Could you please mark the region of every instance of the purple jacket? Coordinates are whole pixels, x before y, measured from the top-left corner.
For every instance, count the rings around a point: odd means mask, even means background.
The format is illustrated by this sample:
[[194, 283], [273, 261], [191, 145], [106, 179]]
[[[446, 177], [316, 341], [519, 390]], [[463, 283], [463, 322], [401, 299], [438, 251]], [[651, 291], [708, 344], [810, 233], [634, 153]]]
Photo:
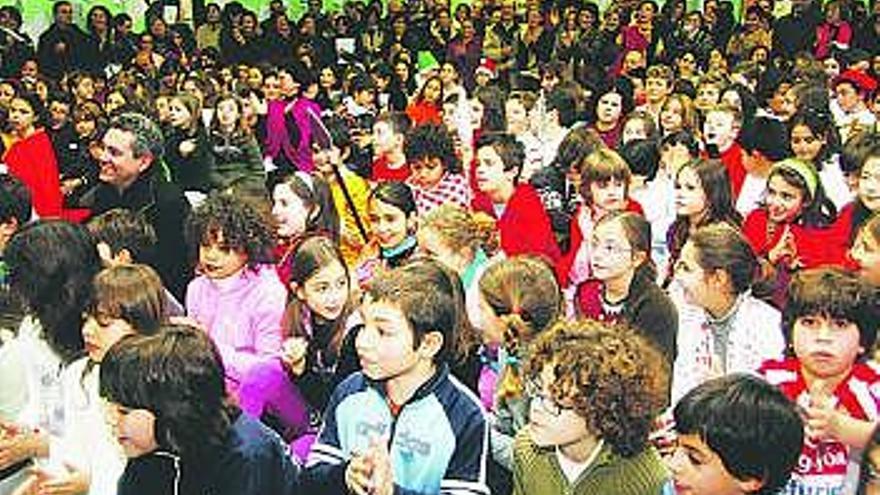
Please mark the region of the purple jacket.
[[259, 265], [256, 270], [245, 269], [230, 278], [222, 280], [213, 280], [201, 275], [189, 283], [186, 295], [186, 313], [203, 325], [218, 348], [226, 368], [227, 384], [231, 391], [235, 392], [243, 376], [251, 366], [274, 355], [280, 350], [282, 339], [282, 320], [286, 306], [287, 290], [279, 279], [274, 265]]

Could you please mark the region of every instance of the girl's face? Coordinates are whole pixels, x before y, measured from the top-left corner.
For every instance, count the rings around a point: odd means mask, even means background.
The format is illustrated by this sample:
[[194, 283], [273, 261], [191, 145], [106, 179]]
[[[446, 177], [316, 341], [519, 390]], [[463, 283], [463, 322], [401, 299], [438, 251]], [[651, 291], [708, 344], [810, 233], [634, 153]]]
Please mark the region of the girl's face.
[[860, 344], [860, 334], [857, 325], [851, 321], [843, 318], [837, 318], [817, 314], [800, 316], [795, 320], [792, 331], [792, 337], [794, 352], [801, 363], [805, 374], [814, 378], [827, 379], [841, 378], [848, 372], [859, 355], [866, 350]]
[[321, 87], [327, 90], [331, 90], [336, 84], [337, 80], [335, 75], [332, 69], [328, 68], [325, 68], [321, 70], [319, 77], [319, 83]]
[[631, 274], [637, 267], [635, 254], [627, 240], [627, 235], [620, 221], [613, 220], [604, 222], [594, 229], [590, 243], [590, 262], [593, 274], [598, 279], [606, 282]]
[[623, 144], [625, 144], [638, 139], [647, 139], [647, 131], [643, 121], [639, 118], [634, 118], [627, 121], [623, 128], [622, 137]]
[[598, 120], [603, 123], [608, 124], [616, 123], [620, 118], [622, 111], [622, 98], [620, 94], [616, 93], [606, 93], [599, 98], [596, 111]]
[[703, 214], [708, 208], [708, 201], [706, 195], [699, 177], [692, 167], [686, 167], [681, 169], [676, 179], [675, 186], [675, 200], [676, 214], [690, 218], [696, 218]]
[[880, 242], [869, 232], [863, 228], [854, 242], [850, 252], [851, 257], [859, 267], [859, 273], [861, 277], [873, 286], [880, 287]]
[[193, 115], [185, 105], [178, 98], [172, 98], [169, 102], [169, 123], [176, 128], [184, 128], [189, 127], [193, 119]]
[[108, 403], [106, 417], [113, 432], [126, 457], [131, 458], [136, 458], [149, 453], [157, 449], [158, 445], [155, 438], [155, 426], [156, 418], [153, 413], [145, 409], [131, 409], [116, 403]]
[[439, 101], [442, 88], [442, 84], [440, 80], [435, 78], [426, 82], [423, 92], [424, 101], [439, 105], [441, 101]]
[[771, 175], [767, 185], [766, 200], [767, 213], [770, 221], [777, 223], [788, 223], [793, 221], [801, 212], [804, 206], [804, 200], [806, 199], [802, 190], [794, 185], [786, 181], [784, 177], [779, 174]]
[[872, 156], [866, 160], [863, 166], [858, 179], [858, 198], [867, 209], [874, 213], [880, 212], [880, 156]]
[[715, 288], [710, 286], [708, 274], [700, 265], [698, 261], [698, 254], [697, 250], [691, 242], [687, 242], [682, 249], [680, 256], [675, 265], [674, 270], [675, 281], [681, 288], [685, 299], [688, 303], [701, 308], [706, 308], [709, 303], [708, 297]]
[[665, 134], [670, 134], [678, 131], [683, 128], [683, 109], [681, 103], [675, 99], [670, 99], [668, 103], [663, 106], [660, 115], [660, 123]]
[[28, 101], [20, 98], [14, 98], [10, 105], [8, 118], [12, 128], [16, 131], [24, 131], [34, 126], [36, 118], [35, 117], [35, 112]]
[[591, 199], [591, 203], [594, 209], [604, 214], [611, 212], [622, 211], [626, 206], [626, 182], [616, 178], [611, 178], [604, 180], [591, 182], [589, 188]]
[[228, 128], [235, 126], [241, 117], [238, 105], [234, 100], [230, 99], [220, 100], [216, 108], [216, 113], [220, 126]]
[[340, 317], [344, 309], [349, 296], [349, 281], [345, 267], [337, 260], [320, 269], [307, 279], [301, 287], [296, 286], [292, 287], [298, 297], [311, 311], [327, 321], [333, 321]]
[[273, 188], [273, 201], [272, 214], [277, 223], [277, 234], [283, 238], [293, 238], [302, 234], [306, 231], [310, 214], [310, 210], [302, 198], [297, 195], [287, 183], [280, 183]]
[[682, 57], [678, 59], [677, 64], [678, 70], [680, 75], [689, 75], [693, 74], [696, 70], [696, 63], [695, 56], [691, 53], [685, 53]]
[[96, 363], [100, 363], [109, 348], [125, 336], [130, 335], [135, 333], [134, 328], [125, 320], [102, 314], [100, 311], [95, 314], [88, 314], [82, 328], [82, 333], [87, 353], [90, 360]]
[[399, 63], [395, 65], [395, 72], [398, 78], [402, 83], [406, 83], [409, 79], [409, 66], [405, 63]]
[[458, 77], [457, 72], [455, 68], [452, 64], [447, 62], [443, 64], [441, 68], [440, 75], [443, 83], [447, 85], [451, 85], [456, 82]]
[[809, 162], [813, 162], [827, 142], [824, 137], [816, 136], [808, 126], [799, 124], [793, 127], [790, 136], [791, 147], [795, 156], [800, 159]]
[[247, 262], [247, 255], [243, 250], [230, 247], [225, 242], [224, 237], [222, 232], [218, 232], [214, 239], [204, 239], [199, 248], [199, 265], [202, 273], [209, 278], [215, 280], [227, 279], [242, 270]]
[[395, 206], [377, 199], [374, 199], [369, 202], [368, 211], [369, 219], [373, 234], [381, 248], [390, 249], [399, 245], [406, 239], [410, 232], [412, 225], [411, 219], [400, 209]]
[[505, 104], [505, 114], [507, 122], [508, 132], [519, 136], [529, 130], [529, 123], [528, 112], [520, 99], [509, 99]]
[[7, 108], [16, 94], [14, 87], [10, 84], [2, 83], [4, 84], [0, 84], [0, 106]]

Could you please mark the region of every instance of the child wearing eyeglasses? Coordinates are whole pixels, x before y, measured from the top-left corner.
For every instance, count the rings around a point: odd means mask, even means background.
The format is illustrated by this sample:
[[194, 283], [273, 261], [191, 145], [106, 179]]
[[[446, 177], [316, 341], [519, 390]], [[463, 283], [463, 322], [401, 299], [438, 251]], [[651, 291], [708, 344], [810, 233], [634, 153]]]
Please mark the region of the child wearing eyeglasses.
[[656, 283], [657, 272], [651, 257], [651, 224], [640, 214], [628, 212], [610, 214], [602, 218], [594, 227], [590, 241], [590, 260], [591, 270], [594, 278], [578, 286], [575, 298], [576, 311], [583, 316], [604, 321], [625, 321], [650, 338], [665, 354], [670, 364], [674, 362], [676, 353], [676, 336], [678, 325], [677, 311], [672, 301]]
[[805, 421], [805, 438], [796, 469], [784, 493], [792, 494], [813, 493], [854, 493], [858, 470], [858, 452], [867, 446], [878, 418], [878, 405], [880, 401], [880, 374], [865, 361], [874, 344], [877, 332], [876, 293], [854, 274], [834, 267], [798, 272], [790, 285], [788, 301], [783, 312], [782, 327], [794, 355], [780, 361], [767, 361], [758, 372], [797, 404]]
[[662, 354], [644, 337], [628, 326], [586, 320], [562, 321], [536, 339], [526, 365], [527, 389], [531, 397], [529, 425], [518, 434], [514, 446], [513, 495], [563, 493], [575, 495], [598, 494], [633, 495], [659, 494], [667, 483], [668, 475], [657, 452], [648, 443], [648, 435], [654, 418], [666, 403], [668, 367]]

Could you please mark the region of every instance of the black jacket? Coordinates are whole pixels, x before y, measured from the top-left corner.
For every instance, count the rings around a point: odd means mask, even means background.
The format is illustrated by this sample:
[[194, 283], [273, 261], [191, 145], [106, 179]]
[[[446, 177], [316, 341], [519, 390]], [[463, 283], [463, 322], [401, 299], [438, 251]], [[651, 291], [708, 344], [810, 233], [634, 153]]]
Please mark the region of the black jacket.
[[189, 264], [184, 236], [184, 227], [191, 210], [190, 205], [178, 186], [165, 180], [160, 163], [155, 163], [142, 173], [129, 188], [121, 192], [114, 186], [106, 183], [101, 183], [96, 187], [92, 209], [93, 215], [98, 215], [115, 208], [122, 208], [143, 214], [154, 229], [157, 237], [157, 244], [154, 259], [137, 261], [151, 264], [159, 273], [165, 285], [179, 300], [183, 300], [186, 285], [192, 277], [192, 268]]

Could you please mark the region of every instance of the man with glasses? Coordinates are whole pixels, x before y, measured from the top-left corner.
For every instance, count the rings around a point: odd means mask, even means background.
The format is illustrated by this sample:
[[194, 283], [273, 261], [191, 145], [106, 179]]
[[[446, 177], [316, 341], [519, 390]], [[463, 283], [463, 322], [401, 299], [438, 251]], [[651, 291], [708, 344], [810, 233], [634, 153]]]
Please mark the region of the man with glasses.
[[514, 445], [514, 495], [564, 493], [575, 495], [598, 494], [632, 495], [659, 494], [668, 483], [668, 475], [657, 452], [648, 443], [648, 435], [654, 418], [666, 404], [668, 391], [668, 368], [662, 355], [646, 339], [628, 327], [589, 320], [560, 322], [537, 338], [525, 367], [526, 391], [530, 401], [528, 426], [519, 432]]

